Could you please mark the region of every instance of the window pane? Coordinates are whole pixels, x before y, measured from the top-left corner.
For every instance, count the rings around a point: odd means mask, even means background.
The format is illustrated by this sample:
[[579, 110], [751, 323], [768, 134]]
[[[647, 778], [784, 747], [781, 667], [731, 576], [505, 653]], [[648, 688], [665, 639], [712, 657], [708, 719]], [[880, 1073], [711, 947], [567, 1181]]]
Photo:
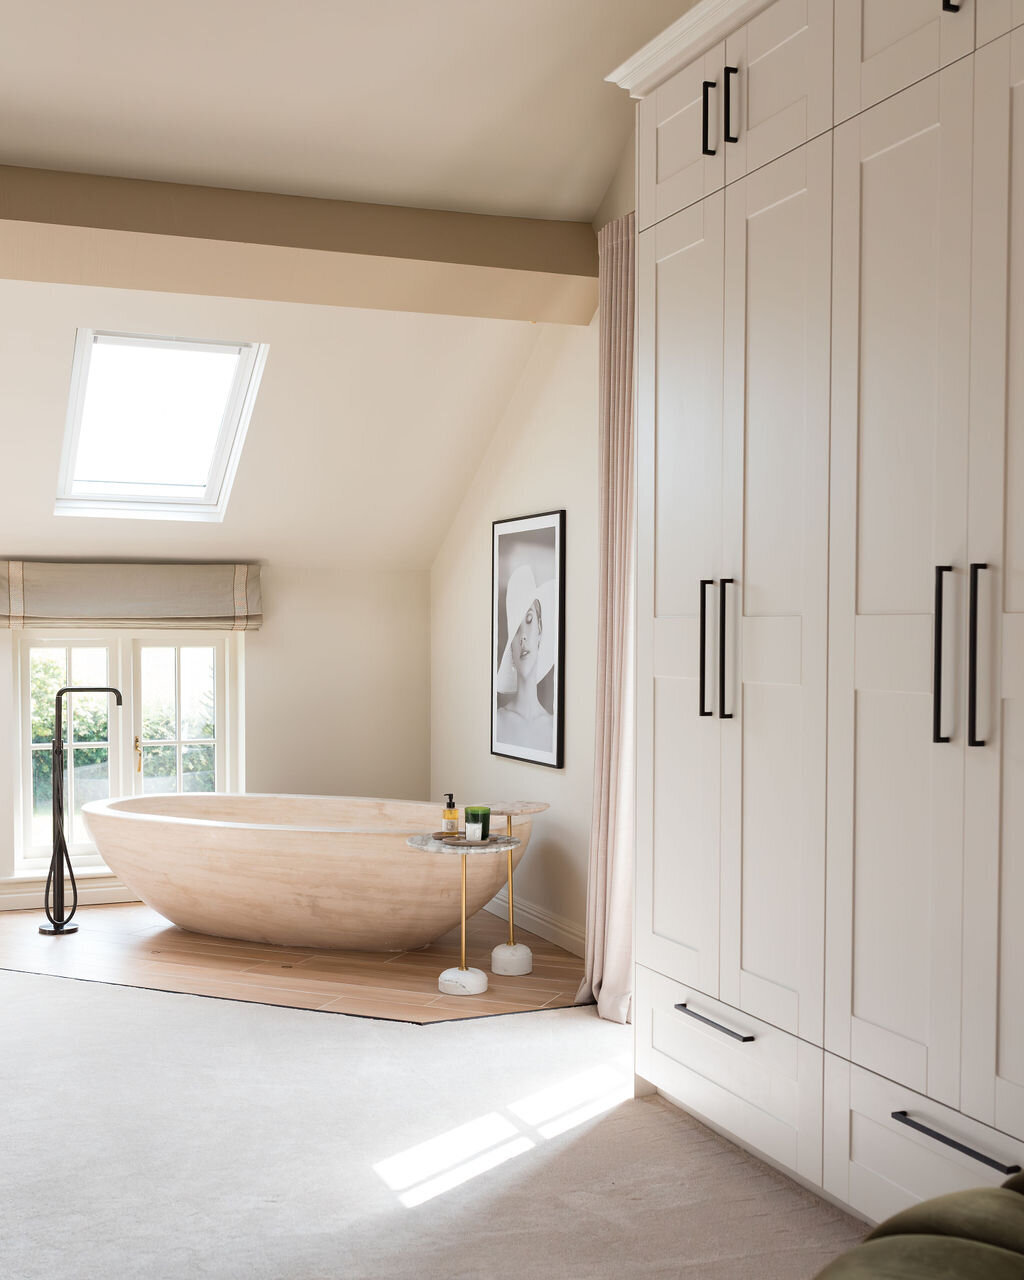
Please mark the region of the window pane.
[[52, 847], [52, 758], [49, 749], [41, 748], [32, 750], [32, 798], [33, 806], [31, 830], [32, 846]]
[[167, 746], [145, 746], [143, 754], [143, 790], [145, 794], [166, 793], [173, 793], [177, 791], [177, 748], [172, 745]]
[[215, 739], [215, 684], [214, 647], [181, 647], [180, 656], [181, 735], [182, 740]]
[[183, 792], [212, 792], [216, 790], [215, 767], [215, 746], [211, 744], [198, 746], [186, 746], [182, 748]]
[[[105, 694], [71, 695], [73, 737], [75, 742], [106, 742], [108, 738], [108, 718], [111, 695]], [[71, 650], [72, 685], [104, 685], [108, 684], [107, 664], [107, 649], [100, 647], [76, 647]]]
[[125, 343], [100, 337], [92, 345], [72, 488], [73, 492], [127, 492], [149, 497], [202, 496], [209, 480], [212, 462], [239, 361], [239, 349], [169, 347], [156, 343]]
[[32, 649], [30, 653], [31, 719], [32, 743], [52, 742], [54, 731], [54, 699], [58, 689], [66, 685], [66, 651], [62, 649]]
[[75, 748], [72, 753], [73, 759], [75, 804], [73, 830], [68, 833], [69, 841], [84, 842], [90, 838], [81, 816], [82, 805], [91, 801], [109, 798], [110, 792], [108, 747]]
[[158, 647], [144, 646], [141, 652], [142, 716], [142, 735], [144, 740], [176, 740], [175, 650], [171, 647]]

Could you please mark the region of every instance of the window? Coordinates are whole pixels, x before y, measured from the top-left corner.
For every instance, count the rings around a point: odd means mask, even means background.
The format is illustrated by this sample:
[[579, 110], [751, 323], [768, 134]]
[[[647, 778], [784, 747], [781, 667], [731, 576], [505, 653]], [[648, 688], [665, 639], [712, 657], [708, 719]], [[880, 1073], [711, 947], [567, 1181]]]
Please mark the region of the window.
[[241, 636], [194, 632], [139, 635], [100, 633], [52, 638], [27, 632], [20, 636], [21, 806], [19, 870], [29, 872], [45, 869], [52, 851], [52, 742], [55, 732], [55, 694], [66, 685], [111, 685], [123, 691], [123, 706], [119, 710], [109, 694], [71, 694], [65, 698], [62, 727], [65, 750], [65, 832], [74, 868], [103, 867], [81, 815], [83, 803], [116, 795], [239, 790], [243, 788], [240, 712]]
[[56, 514], [144, 517], [167, 519], [223, 520], [268, 349], [264, 344], [211, 342], [79, 330], [76, 338], [67, 421], [56, 505]]

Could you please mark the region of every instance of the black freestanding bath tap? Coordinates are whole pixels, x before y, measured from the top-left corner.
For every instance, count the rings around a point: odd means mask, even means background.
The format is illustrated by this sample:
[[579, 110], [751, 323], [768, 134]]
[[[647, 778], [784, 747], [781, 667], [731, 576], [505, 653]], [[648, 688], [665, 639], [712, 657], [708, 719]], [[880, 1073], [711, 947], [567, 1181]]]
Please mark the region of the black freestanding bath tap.
[[[63, 742], [62, 701], [65, 695], [71, 693], [112, 693], [118, 706], [122, 706], [122, 693], [114, 687], [64, 687], [58, 690], [55, 699], [55, 734], [52, 744], [51, 759], [53, 851], [44, 894], [44, 907], [49, 924], [38, 926], [41, 934], [57, 935], [76, 932], [78, 926], [70, 923], [78, 904], [78, 891], [67, 847], [64, 828], [64, 785], [65, 757]], [[65, 917], [64, 890], [65, 865], [72, 889], [72, 904], [70, 912]]]

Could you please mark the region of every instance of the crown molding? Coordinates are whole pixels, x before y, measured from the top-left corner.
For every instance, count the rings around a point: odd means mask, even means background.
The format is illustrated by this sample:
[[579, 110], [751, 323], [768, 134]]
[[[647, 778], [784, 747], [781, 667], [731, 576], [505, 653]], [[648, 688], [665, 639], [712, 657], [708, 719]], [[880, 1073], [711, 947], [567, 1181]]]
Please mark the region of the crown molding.
[[608, 75], [605, 80], [627, 90], [634, 99], [644, 98], [659, 84], [770, 4], [773, 0], [701, 0], [672, 25]]

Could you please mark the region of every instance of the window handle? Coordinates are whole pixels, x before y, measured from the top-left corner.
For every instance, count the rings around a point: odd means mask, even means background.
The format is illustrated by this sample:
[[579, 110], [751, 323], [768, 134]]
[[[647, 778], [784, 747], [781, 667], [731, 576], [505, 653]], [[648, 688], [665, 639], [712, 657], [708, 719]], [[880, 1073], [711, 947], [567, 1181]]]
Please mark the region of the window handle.
[[137, 772], [141, 774], [142, 768], [142, 749], [139, 736], [135, 736], [134, 741], [134, 747], [137, 757]]

